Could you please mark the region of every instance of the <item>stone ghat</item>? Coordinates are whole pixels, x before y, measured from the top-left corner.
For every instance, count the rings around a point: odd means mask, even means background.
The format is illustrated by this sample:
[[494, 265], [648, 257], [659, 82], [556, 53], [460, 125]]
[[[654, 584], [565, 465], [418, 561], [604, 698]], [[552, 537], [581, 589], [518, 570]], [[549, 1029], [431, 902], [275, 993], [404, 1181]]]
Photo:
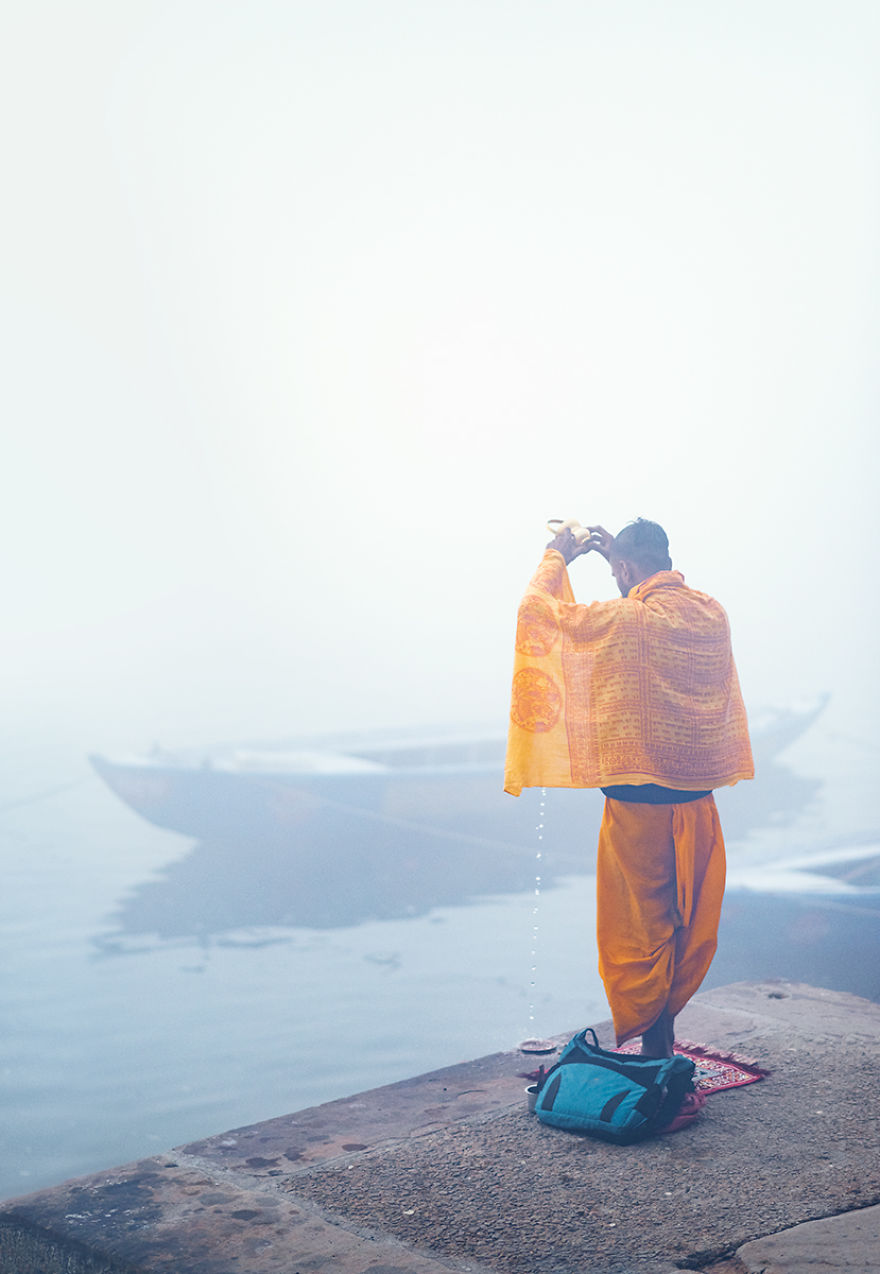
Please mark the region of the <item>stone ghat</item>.
[[[716, 1274], [790, 1274], [876, 1270], [880, 1239], [880, 1121], [875, 1089], [880, 1057], [880, 1005], [850, 995], [782, 982], [734, 984], [698, 995], [677, 1021], [678, 1035], [722, 1053], [753, 1059], [772, 1074], [755, 1085], [712, 1094], [700, 1119], [681, 1132], [625, 1148], [545, 1128], [527, 1113], [522, 1073], [535, 1063], [516, 1051], [494, 1055], [232, 1132], [0, 1205], [0, 1270], [5, 1274], [447, 1274], [451, 1271], [522, 1274], [665, 1274], [685, 1270]], [[600, 1042], [611, 1044], [608, 1023], [598, 1027]], [[579, 1023], [556, 1038], [564, 1043]]]

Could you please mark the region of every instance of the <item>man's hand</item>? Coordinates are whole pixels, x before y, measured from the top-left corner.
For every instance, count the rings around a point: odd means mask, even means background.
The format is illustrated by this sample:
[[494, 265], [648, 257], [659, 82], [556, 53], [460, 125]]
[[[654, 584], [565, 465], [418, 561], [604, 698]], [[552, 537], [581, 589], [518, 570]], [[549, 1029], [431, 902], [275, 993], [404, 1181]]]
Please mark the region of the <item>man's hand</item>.
[[590, 533], [589, 547], [600, 553], [607, 561], [610, 557], [610, 553], [615, 537], [601, 526], [590, 526], [586, 528]]
[[564, 522], [554, 518], [548, 524], [548, 529], [557, 532], [554, 539], [546, 547], [560, 552], [567, 564], [592, 550], [599, 552], [604, 558], [609, 559], [614, 537], [601, 526], [581, 526], [576, 520], [570, 519]]
[[[560, 553], [568, 566], [577, 557], [589, 552], [593, 545], [591, 538], [585, 535], [586, 528], [577, 527], [581, 534], [576, 535], [568, 524], [563, 523], [555, 537], [546, 547]], [[553, 525], [548, 523], [549, 529], [553, 529]]]

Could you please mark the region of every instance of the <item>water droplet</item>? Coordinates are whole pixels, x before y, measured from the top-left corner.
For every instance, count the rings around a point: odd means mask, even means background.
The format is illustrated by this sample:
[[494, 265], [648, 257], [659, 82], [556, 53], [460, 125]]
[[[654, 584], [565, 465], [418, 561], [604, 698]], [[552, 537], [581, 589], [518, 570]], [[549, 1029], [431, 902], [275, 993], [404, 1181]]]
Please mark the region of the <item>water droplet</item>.
[[532, 926], [530, 955], [531, 965], [529, 983], [529, 1009], [528, 1018], [530, 1025], [535, 1022], [535, 992], [537, 968], [539, 926], [537, 919], [539, 912], [540, 897], [542, 880], [540, 872], [540, 866], [543, 857], [541, 845], [545, 828], [545, 806], [547, 794], [546, 788], [542, 788], [540, 794], [538, 821], [535, 827], [537, 841], [535, 882], [533, 895], [534, 903], [532, 910], [533, 922]]

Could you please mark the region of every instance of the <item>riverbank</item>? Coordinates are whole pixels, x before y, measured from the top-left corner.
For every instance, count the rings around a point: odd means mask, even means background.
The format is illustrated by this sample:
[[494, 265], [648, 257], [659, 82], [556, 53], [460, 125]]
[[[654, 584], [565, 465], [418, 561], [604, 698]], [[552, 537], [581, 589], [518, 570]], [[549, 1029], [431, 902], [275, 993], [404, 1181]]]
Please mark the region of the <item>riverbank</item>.
[[[594, 792], [549, 791], [545, 820], [537, 819], [540, 790], [507, 800], [531, 836], [543, 820], [543, 841], [517, 846], [494, 846], [473, 836], [464, 817], [445, 841], [329, 812], [313, 836], [293, 835], [289, 844], [195, 844], [137, 819], [85, 769], [74, 785], [51, 751], [35, 751], [6, 765], [0, 847], [5, 867], [0, 924], [0, 1202], [202, 1138], [214, 1131], [252, 1124], [513, 1046], [520, 1038], [604, 1018], [609, 1010], [596, 966], [594, 866], [601, 801]], [[795, 768], [762, 770], [761, 784], [743, 784], [717, 795], [728, 845], [728, 879], [717, 952], [703, 989], [776, 976], [880, 1000], [878, 876], [864, 877], [865, 853], [880, 842], [870, 802], [874, 745], [859, 747], [830, 732], [824, 716], [798, 744]], [[583, 833], [574, 842], [562, 834], [567, 804], [584, 805]], [[338, 1048], [341, 1027], [358, 1047]]]
[[625, 1149], [547, 1129], [526, 1113], [521, 1072], [531, 1065], [520, 1053], [497, 1054], [216, 1137], [10, 1202], [0, 1207], [0, 1271], [9, 1274], [212, 1274], [289, 1274], [332, 1270], [337, 1274], [438, 1274], [449, 1270], [514, 1274], [665, 1274], [686, 1269], [722, 1274], [804, 1270], [803, 1244], [817, 1252], [828, 1237], [833, 1264], [809, 1265], [810, 1270], [868, 1270], [876, 1250], [880, 1197], [880, 1132], [874, 1090], [880, 1051], [880, 1005], [849, 995], [788, 982], [731, 985], [699, 994], [679, 1018], [679, 1035], [722, 1051], [753, 1057], [772, 1074], [757, 1084], [712, 1095], [699, 1122], [678, 1133]]

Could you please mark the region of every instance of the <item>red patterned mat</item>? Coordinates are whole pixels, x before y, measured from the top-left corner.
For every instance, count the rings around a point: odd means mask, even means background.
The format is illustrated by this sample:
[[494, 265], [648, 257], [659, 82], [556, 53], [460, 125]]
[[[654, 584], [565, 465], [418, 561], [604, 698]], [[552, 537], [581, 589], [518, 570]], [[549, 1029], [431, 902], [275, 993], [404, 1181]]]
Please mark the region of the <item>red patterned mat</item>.
[[[674, 1044], [674, 1052], [692, 1059], [696, 1066], [694, 1078], [696, 1091], [707, 1094], [754, 1083], [766, 1077], [771, 1072], [760, 1067], [752, 1060], [741, 1059], [728, 1054], [715, 1053], [703, 1045], [682, 1041]], [[617, 1049], [618, 1053], [640, 1054], [641, 1046], [639, 1040], [631, 1040]]]

